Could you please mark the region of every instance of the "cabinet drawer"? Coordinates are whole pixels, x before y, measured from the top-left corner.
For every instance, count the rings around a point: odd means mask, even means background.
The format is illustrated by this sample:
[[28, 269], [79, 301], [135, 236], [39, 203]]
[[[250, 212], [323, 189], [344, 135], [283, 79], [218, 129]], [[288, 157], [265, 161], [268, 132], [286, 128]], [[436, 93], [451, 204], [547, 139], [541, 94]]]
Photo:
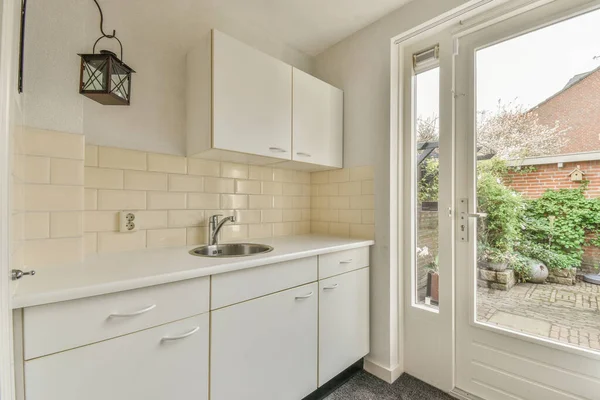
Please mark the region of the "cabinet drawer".
[[26, 390], [27, 400], [148, 400], [181, 399], [206, 400], [208, 396], [209, 342], [209, 314], [201, 315], [91, 345], [28, 361], [25, 364]]
[[209, 308], [209, 277], [205, 277], [178, 282], [88, 298], [27, 308], [24, 311], [24, 354], [26, 360], [100, 341], [207, 312]]
[[213, 275], [212, 279], [211, 302], [211, 309], [216, 309], [290, 288], [312, 282], [317, 281], [317, 256], [242, 270], [221, 274]]
[[351, 271], [369, 266], [369, 246], [360, 248], [349, 250], [332, 253], [319, 256], [319, 279], [323, 279], [332, 276]]

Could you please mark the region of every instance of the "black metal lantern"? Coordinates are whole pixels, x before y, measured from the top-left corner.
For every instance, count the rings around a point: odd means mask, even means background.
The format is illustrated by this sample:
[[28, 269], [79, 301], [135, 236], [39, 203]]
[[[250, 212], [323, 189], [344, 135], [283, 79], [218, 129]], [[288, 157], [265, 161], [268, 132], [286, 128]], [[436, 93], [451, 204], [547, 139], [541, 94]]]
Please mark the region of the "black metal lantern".
[[[92, 54], [78, 54], [81, 58], [80, 79], [79, 93], [95, 101], [104, 105], [129, 105], [131, 96], [131, 79], [132, 75], [135, 71], [123, 62], [123, 48], [121, 42], [115, 35], [115, 31], [110, 35], [104, 33], [102, 25], [103, 23], [103, 15], [98, 2], [94, 0], [100, 13], [100, 30], [102, 34], [96, 41], [93, 46]], [[115, 53], [107, 50], [102, 50], [98, 53], [95, 51], [97, 43], [103, 38], [114, 39], [119, 43], [121, 51], [121, 59], [119, 59]]]

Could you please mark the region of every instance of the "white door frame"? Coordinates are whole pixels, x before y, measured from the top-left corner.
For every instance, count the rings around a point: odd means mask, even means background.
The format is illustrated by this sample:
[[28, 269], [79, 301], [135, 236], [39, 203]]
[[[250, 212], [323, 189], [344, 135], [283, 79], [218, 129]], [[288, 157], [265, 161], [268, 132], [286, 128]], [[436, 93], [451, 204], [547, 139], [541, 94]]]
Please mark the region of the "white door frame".
[[0, 384], [0, 400], [11, 400], [15, 397], [12, 334], [12, 309], [11, 305], [12, 289], [9, 274], [11, 254], [11, 231], [10, 227], [11, 209], [11, 153], [10, 139], [15, 123], [13, 110], [17, 96], [16, 77], [18, 54], [18, 44], [21, 6], [19, 0], [2, 0], [0, 48]]
[[[390, 264], [398, 266], [399, 272], [398, 276], [400, 293], [398, 300], [399, 322], [399, 365], [392, 377], [391, 382], [404, 371], [447, 392], [454, 388], [454, 299], [454, 282], [451, 261], [447, 263], [449, 270], [444, 272], [441, 282], [446, 285], [440, 294], [445, 309], [442, 316], [413, 306], [412, 275], [412, 258], [414, 254], [412, 231], [411, 202], [407, 201], [409, 195], [406, 191], [405, 184], [407, 172], [406, 157], [405, 125], [404, 110], [407, 106], [405, 95], [407, 89], [405, 85], [405, 76], [407, 72], [404, 63], [406, 50], [411, 46], [456, 25], [461, 19], [472, 17], [508, 0], [472, 0], [456, 8], [390, 39], [391, 66], [390, 131], [390, 216], [391, 220], [390, 249]], [[415, 335], [421, 329], [436, 329], [441, 326], [446, 337], [432, 345], [426, 338]], [[444, 352], [444, 358], [439, 368], [430, 369], [427, 360], [441, 361], [438, 356], [440, 347]], [[450, 229], [452, 218], [446, 221]], [[449, 89], [447, 83], [444, 88]]]
[[[456, 353], [456, 386], [461, 390], [489, 399], [593, 399], [600, 391], [600, 355], [591, 351], [476, 322], [475, 298], [476, 294], [475, 264], [476, 240], [472, 239], [467, 243], [456, 243], [457, 276], [456, 289], [457, 296], [456, 327], [457, 332]], [[457, 115], [456, 125], [457, 139], [457, 160], [464, 160], [457, 164], [457, 198], [469, 198], [470, 212], [474, 212], [475, 192], [475, 113], [476, 103], [475, 50], [535, 30], [600, 6], [600, 0], [557, 0], [536, 8], [530, 7], [499, 24], [491, 18], [482, 30], [476, 31], [469, 27], [468, 35], [460, 34], [460, 49], [456, 62], [456, 91], [462, 94], [456, 101]], [[469, 223], [470, 238], [475, 238], [476, 223], [472, 219]]]

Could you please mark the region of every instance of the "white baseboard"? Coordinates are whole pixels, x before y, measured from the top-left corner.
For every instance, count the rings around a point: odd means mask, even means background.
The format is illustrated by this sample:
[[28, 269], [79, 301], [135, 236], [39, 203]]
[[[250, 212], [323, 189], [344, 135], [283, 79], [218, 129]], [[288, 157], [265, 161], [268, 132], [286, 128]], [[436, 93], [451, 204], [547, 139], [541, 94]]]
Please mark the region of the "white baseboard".
[[369, 373], [386, 382], [391, 384], [392, 383], [401, 376], [404, 371], [400, 365], [395, 366], [394, 368], [390, 369], [367, 359], [364, 359], [364, 370]]

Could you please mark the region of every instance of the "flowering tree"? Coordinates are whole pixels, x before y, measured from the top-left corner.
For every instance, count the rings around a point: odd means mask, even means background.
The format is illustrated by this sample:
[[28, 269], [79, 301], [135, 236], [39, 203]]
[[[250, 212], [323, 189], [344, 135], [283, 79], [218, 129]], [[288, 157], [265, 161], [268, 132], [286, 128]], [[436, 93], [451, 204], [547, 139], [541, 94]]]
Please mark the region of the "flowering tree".
[[542, 125], [535, 110], [527, 111], [523, 106], [512, 103], [504, 104], [499, 101], [497, 110], [492, 113], [482, 111], [479, 115], [477, 131], [477, 141], [480, 157], [489, 158], [493, 157], [505, 160], [519, 160], [528, 157], [557, 154], [567, 141], [565, 134], [568, 129], [562, 128], [557, 120], [553, 126]]

